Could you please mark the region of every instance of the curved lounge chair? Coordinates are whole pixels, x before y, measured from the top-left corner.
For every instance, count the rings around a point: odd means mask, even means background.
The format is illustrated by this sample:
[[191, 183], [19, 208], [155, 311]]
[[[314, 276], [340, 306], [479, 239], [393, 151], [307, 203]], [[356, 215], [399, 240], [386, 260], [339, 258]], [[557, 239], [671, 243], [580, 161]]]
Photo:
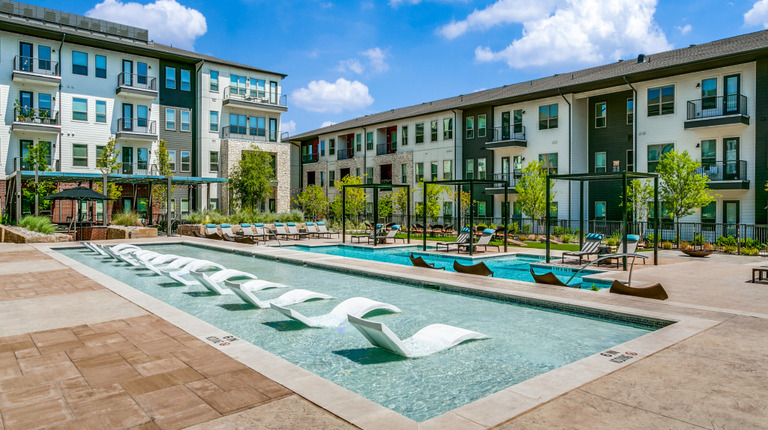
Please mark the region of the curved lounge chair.
[[349, 315], [348, 320], [371, 344], [407, 358], [414, 358], [426, 356], [455, 346], [468, 340], [477, 339], [485, 339], [489, 337], [481, 333], [453, 326], [442, 324], [431, 324], [421, 329], [409, 338], [402, 340], [389, 329], [385, 324]]
[[164, 275], [163, 270], [170, 272], [175, 269], [177, 270], [190, 263], [199, 259], [188, 257], [179, 257], [179, 258], [163, 263], [157, 263], [153, 260], [144, 263], [144, 267], [149, 270], [159, 275]]
[[222, 265], [206, 260], [194, 259], [179, 267], [168, 267], [164, 268], [158, 267], [161, 274], [165, 275], [176, 281], [188, 286], [196, 284], [196, 281], [190, 281], [182, 276], [189, 274], [192, 271], [196, 271], [200, 272], [205, 271], [218, 271], [226, 269]]
[[533, 268], [529, 267], [531, 275], [536, 283], [546, 284], [566, 287], [567, 285], [561, 281], [555, 276], [553, 272], [549, 272], [539, 275], [535, 274]]
[[332, 296], [303, 289], [297, 289], [291, 290], [274, 299], [266, 300], [262, 300], [255, 296], [255, 292], [267, 289], [276, 288], [287, 288], [287, 285], [257, 279], [241, 283], [237, 283], [227, 280], [223, 283], [245, 302], [253, 305], [258, 308], [269, 308], [272, 303], [281, 306], [289, 306], [294, 304], [317, 299], [332, 299]]
[[665, 300], [669, 297], [661, 284], [657, 283], [647, 287], [633, 287], [627, 286], [616, 280], [614, 280], [610, 288], [610, 293], [634, 296], [660, 300]]
[[477, 275], [484, 276], [493, 276], [494, 272], [489, 269], [482, 261], [476, 264], [469, 266], [465, 266], [460, 264], [456, 261], [454, 261], [453, 266], [454, 270], [459, 273], [464, 273]]
[[433, 263], [429, 263], [424, 260], [422, 256], [416, 257], [411, 253], [409, 258], [413, 265], [413, 266], [434, 269], [445, 270], [445, 267], [436, 267]]
[[108, 254], [101, 249], [101, 248], [90, 242], [85, 241], [81, 241], [80, 244], [82, 245], [89, 250], [90, 250], [102, 256], [108, 256]]
[[339, 304], [328, 314], [312, 317], [308, 317], [292, 309], [289, 309], [276, 304], [271, 304], [271, 307], [286, 316], [300, 322], [309, 327], [317, 328], [322, 327], [337, 327], [347, 320], [348, 315], [358, 317], [362, 317], [375, 310], [386, 310], [395, 313], [402, 312], [399, 308], [393, 305], [376, 301], [362, 297], [355, 297], [346, 300]]
[[140, 267], [144, 267], [144, 262], [164, 255], [157, 252], [148, 250], [142, 250], [126, 255], [121, 254], [122, 260], [133, 266]]
[[245, 279], [257, 279], [257, 277], [250, 273], [234, 269], [224, 269], [212, 273], [212, 274], [203, 270], [191, 270], [189, 273], [200, 282], [200, 284], [213, 293], [221, 295], [235, 294], [232, 290], [223, 286], [222, 283], [224, 280]]

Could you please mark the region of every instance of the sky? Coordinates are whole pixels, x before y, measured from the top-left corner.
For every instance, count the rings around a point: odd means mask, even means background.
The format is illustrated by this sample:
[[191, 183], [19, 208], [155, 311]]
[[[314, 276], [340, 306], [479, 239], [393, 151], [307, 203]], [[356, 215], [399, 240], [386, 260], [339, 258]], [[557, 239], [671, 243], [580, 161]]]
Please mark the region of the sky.
[[282, 92], [288, 96], [288, 112], [283, 114], [281, 130], [294, 135], [353, 118], [417, 104], [636, 57], [707, 42], [768, 28], [768, 0], [393, 0], [384, 1], [206, 0], [143, 0], [135, 2], [115, 0], [69, 0], [45, 1], [25, 0], [28, 3], [148, 29], [151, 40], [288, 75], [282, 82]]

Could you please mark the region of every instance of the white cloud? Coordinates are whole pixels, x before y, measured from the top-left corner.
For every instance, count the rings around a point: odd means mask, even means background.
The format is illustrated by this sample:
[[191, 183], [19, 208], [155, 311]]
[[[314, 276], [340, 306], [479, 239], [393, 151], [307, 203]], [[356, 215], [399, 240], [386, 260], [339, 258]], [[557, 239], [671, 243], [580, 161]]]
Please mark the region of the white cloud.
[[361, 53], [364, 56], [368, 58], [371, 67], [375, 72], [380, 73], [387, 71], [389, 69], [389, 65], [385, 62], [387, 54], [378, 47], [375, 47]]
[[692, 28], [693, 27], [689, 24], [684, 25], [686, 26], [675, 26], [675, 27], [681, 34], [682, 35], [686, 35], [691, 32]]
[[346, 60], [342, 60], [336, 68], [335, 70], [341, 73], [352, 72], [358, 74], [362, 74], [365, 68], [360, 62], [359, 60], [355, 59], [350, 59]]
[[334, 125], [337, 123], [330, 121], [325, 121], [321, 124], [321, 128], [327, 127], [330, 126]]
[[763, 26], [764, 28], [768, 28], [768, 0], [760, 0], [755, 2], [751, 9], [744, 14], [744, 21], [745, 25], [752, 26]]
[[481, 10], [475, 9], [466, 19], [459, 21], [453, 21], [439, 29], [437, 32], [448, 39], [453, 39], [462, 35], [469, 31], [485, 29], [503, 24], [522, 23], [530, 20], [543, 18], [549, 15], [555, 8], [558, 0], [498, 0], [497, 2]]
[[122, 2], [118, 0], [104, 0], [85, 13], [86, 16], [143, 28], [149, 30], [149, 36], [152, 40], [184, 49], [192, 50], [196, 39], [206, 33], [207, 29], [206, 19], [200, 11], [181, 5], [175, 0], [155, 0], [155, 2], [144, 5], [134, 2]]
[[296, 122], [292, 120], [286, 121], [288, 122], [283, 122], [281, 118], [280, 128], [281, 132], [287, 132], [290, 134], [295, 134], [296, 130]]
[[390, 68], [386, 60], [388, 54], [379, 47], [375, 47], [360, 53], [361, 56], [365, 57], [365, 64], [357, 58], [353, 58], [340, 61], [335, 70], [341, 73], [351, 72], [357, 74], [363, 74], [366, 70], [370, 70], [375, 73], [381, 73], [385, 72]]
[[373, 103], [374, 99], [370, 96], [368, 87], [359, 81], [351, 81], [341, 78], [332, 83], [323, 80], [315, 81], [311, 81], [306, 88], [301, 88], [294, 91], [291, 95], [292, 103], [303, 109], [314, 112], [321, 112], [339, 113], [345, 110], [358, 110], [369, 106]]
[[600, 0], [567, 0], [566, 4], [549, 16], [525, 22], [522, 37], [515, 40], [503, 50], [496, 52], [487, 47], [476, 47], [475, 59], [480, 62], [504, 61], [512, 68], [578, 63], [587, 64], [597, 64], [628, 57], [640, 53], [653, 53], [671, 49], [666, 37], [653, 18], [655, 11], [657, 0], [615, 0], [607, 3]]

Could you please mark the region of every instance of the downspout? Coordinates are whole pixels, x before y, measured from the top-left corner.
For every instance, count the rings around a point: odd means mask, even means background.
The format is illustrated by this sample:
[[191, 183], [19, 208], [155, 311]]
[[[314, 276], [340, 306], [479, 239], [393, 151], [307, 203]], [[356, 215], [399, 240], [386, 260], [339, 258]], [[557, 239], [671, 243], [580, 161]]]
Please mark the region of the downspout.
[[[558, 88], [558, 93], [564, 100], [568, 105], [568, 142], [569, 154], [568, 158], [569, 162], [569, 174], [573, 174], [572, 169], [572, 161], [573, 157], [572, 150], [572, 106], [570, 102], [562, 93], [560, 88]], [[570, 228], [571, 215], [572, 211], [572, 186], [573, 185], [569, 184], [568, 193], [568, 224]], [[583, 213], [578, 216], [582, 217]], [[549, 234], [549, 231], [544, 234]], [[547, 214], [550, 213], [548, 209]]]

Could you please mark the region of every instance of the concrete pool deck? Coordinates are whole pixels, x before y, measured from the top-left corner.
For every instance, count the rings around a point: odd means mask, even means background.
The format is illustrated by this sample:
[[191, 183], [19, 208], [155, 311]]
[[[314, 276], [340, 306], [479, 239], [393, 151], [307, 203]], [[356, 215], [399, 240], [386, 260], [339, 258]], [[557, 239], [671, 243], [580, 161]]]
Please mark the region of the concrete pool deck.
[[[183, 240], [217, 247], [222, 246], [310, 264], [363, 269], [374, 275], [392, 276], [456, 286], [467, 285], [487, 290], [654, 315], [675, 315], [689, 325], [661, 333], [663, 348], [650, 347], [645, 336], [631, 346], [641, 354], [612, 369], [602, 361], [594, 366], [581, 361], [527, 382], [420, 424], [415, 423], [315, 376], [248, 345], [221, 346], [207, 338], [212, 334], [224, 341], [225, 333], [146, 299], [142, 294], [97, 272], [71, 264], [44, 245], [0, 245], [0, 429], [53, 427], [179, 428], [197, 424], [201, 428], [259, 427], [280, 428], [579, 428], [764, 428], [768, 418], [768, 345], [763, 338], [768, 329], [768, 284], [751, 284], [751, 266], [763, 261], [758, 257], [719, 256], [698, 260], [663, 251], [661, 267], [649, 265], [633, 275], [633, 282], [662, 282], [671, 298], [664, 302], [465, 275], [388, 264], [374, 265], [360, 261], [283, 249], [184, 238]], [[551, 384], [562, 385], [555, 390], [546, 389]], [[600, 355], [584, 359], [597, 362]], [[528, 254], [538, 250], [519, 249]]]

